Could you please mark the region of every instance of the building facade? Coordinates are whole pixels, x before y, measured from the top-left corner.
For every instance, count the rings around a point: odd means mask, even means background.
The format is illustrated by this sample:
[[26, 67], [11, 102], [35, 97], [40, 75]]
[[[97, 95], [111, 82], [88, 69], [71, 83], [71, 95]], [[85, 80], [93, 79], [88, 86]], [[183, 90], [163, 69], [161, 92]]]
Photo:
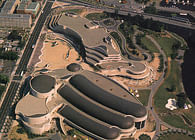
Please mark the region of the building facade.
[[121, 86], [110, 79], [99, 74], [85, 70], [77, 64], [70, 64], [66, 69], [56, 70], [42, 73], [42, 72], [33, 73], [31, 81], [29, 79], [30, 85], [29, 93], [20, 100], [17, 105], [15, 111], [17, 119], [21, 121], [28, 130], [36, 134], [41, 134], [52, 128], [52, 121], [55, 117], [60, 119], [60, 125], [64, 131], [64, 123], [71, 126], [92, 137], [99, 140], [107, 140], [105, 139], [119, 140], [123, 137], [128, 138], [134, 135], [137, 130], [144, 128], [147, 117], [147, 110], [137, 99], [128, 93], [128, 91]]
[[23, 14], [0, 14], [0, 26], [2, 27], [21, 28], [31, 28], [32, 20], [31, 15]]

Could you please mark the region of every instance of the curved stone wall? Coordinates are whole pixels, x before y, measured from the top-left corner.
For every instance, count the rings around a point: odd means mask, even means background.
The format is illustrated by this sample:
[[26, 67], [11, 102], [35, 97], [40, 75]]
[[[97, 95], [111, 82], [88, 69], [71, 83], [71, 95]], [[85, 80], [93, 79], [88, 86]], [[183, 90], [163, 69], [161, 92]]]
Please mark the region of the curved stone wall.
[[41, 98], [46, 98], [50, 96], [53, 96], [51, 95], [55, 93], [55, 89], [53, 89], [50, 91], [46, 93], [42, 93], [38, 92], [32, 88], [32, 87], [31, 85], [30, 93], [36, 97]]
[[47, 122], [39, 126], [34, 126], [27, 124], [29, 123], [23, 122], [24, 127], [29, 131], [34, 134], [43, 134], [45, 132], [50, 130], [51, 126], [50, 120], [49, 122]]
[[[46, 98], [53, 95], [55, 92], [56, 87], [56, 83], [54, 83], [54, 86], [50, 91], [46, 92], [42, 93], [44, 92], [40, 92], [33, 88], [32, 84], [32, 80], [37, 77], [35, 76], [36, 77], [34, 77], [31, 79], [29, 84], [30, 86], [30, 93], [36, 97], [41, 98]], [[39, 75], [38, 75], [37, 76], [41, 76]], [[42, 82], [41, 84], [43, 84]]]

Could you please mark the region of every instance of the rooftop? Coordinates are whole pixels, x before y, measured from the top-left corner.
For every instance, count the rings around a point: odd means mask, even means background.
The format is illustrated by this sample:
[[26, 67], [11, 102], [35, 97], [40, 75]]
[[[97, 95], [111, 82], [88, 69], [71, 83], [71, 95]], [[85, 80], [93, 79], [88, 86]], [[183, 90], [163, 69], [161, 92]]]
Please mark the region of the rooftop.
[[67, 119], [75, 124], [80, 127], [94, 134], [99, 136], [100, 137], [107, 139], [116, 139], [120, 134], [120, 130], [116, 128], [112, 127], [108, 125], [106, 125], [100, 121], [99, 121], [95, 119], [94, 121], [93, 117], [91, 117], [86, 114], [81, 112], [70, 106], [65, 106], [59, 113]]
[[71, 71], [72, 72], [76, 72], [80, 70], [81, 68], [81, 66], [79, 64], [75, 63], [71, 63], [71, 64], [67, 66], [67, 70]]
[[[121, 86], [110, 79], [101, 75], [96, 74], [88, 71], [84, 71], [83, 73], [75, 75], [69, 80], [70, 84], [86, 96], [103, 105], [117, 111], [127, 115], [131, 115], [137, 117], [142, 117], [146, 116], [147, 113], [145, 107], [143, 107], [139, 101], [134, 98], [130, 93]], [[128, 107], [131, 106], [131, 108]]]
[[30, 94], [29, 94], [25, 96], [24, 96], [17, 105], [16, 107], [16, 111], [14, 112], [18, 113], [21, 112], [22, 114], [26, 116], [31, 116], [31, 117], [46, 115], [44, 114], [48, 113], [48, 110], [45, 104], [45, 99], [37, 98]]
[[[125, 89], [117, 83], [110, 79], [100, 74], [81, 69], [81, 70], [75, 73], [69, 72], [67, 74], [68, 69], [57, 69], [54, 73], [50, 72], [46, 75], [43, 74], [36, 76], [30, 80], [32, 87], [41, 88], [44, 88], [40, 90], [47, 90], [51, 88], [55, 83], [55, 78], [48, 75], [51, 74], [59, 74], [57, 79], [63, 76], [69, 76], [69, 79], [63, 80], [59, 80], [61, 84], [56, 93], [47, 103], [45, 99], [37, 98], [29, 94], [22, 98], [17, 105], [15, 110], [16, 114], [23, 114], [24, 116], [37, 117], [41, 116], [47, 113], [51, 113], [55, 109], [64, 119], [63, 121], [67, 124], [78, 129], [82, 132], [94, 137], [96, 139], [118, 139], [122, 136], [123, 132], [130, 133], [135, 129], [135, 121], [143, 121], [147, 116], [147, 112], [144, 106], [137, 100]], [[74, 70], [74, 66], [80, 66], [74, 63], [72, 65]]]
[[33, 77], [30, 82], [32, 83], [30, 83], [33, 89], [40, 93], [44, 93], [48, 92], [54, 88], [56, 82], [55, 78], [52, 77], [48, 75], [40, 75]]
[[37, 8], [38, 5], [39, 7], [39, 3], [37, 2], [31, 2], [26, 9], [27, 10], [36, 10]]
[[9, 13], [13, 6], [15, 5], [16, 1], [17, 0], [7, 0], [5, 4], [1, 10], [1, 13], [10, 14], [12, 13]]
[[133, 118], [127, 117], [123, 114], [119, 113], [100, 104], [91, 99], [79, 92], [78, 92], [68, 85], [66, 85], [59, 89], [58, 93], [71, 104], [78, 108], [80, 110], [102, 121], [112, 125], [117, 126], [120, 128], [124, 129], [128, 129], [132, 127], [133, 127], [134, 123], [132, 119]]
[[111, 54], [115, 54], [117, 53], [112, 46], [109, 45], [103, 42], [103, 38], [109, 35], [104, 29], [105, 28], [99, 28], [91, 30], [86, 28], [85, 29], [85, 24], [88, 24], [90, 22], [89, 20], [84, 18], [78, 17], [73, 18], [68, 16], [63, 15], [59, 20], [58, 23], [61, 25], [63, 25], [75, 31], [80, 35], [83, 40], [84, 45], [91, 48], [102, 45], [102, 46], [106, 46], [108, 49], [108, 53]]
[[24, 3], [20, 3], [17, 8], [17, 10], [26, 10], [24, 9], [28, 6]]
[[11, 19], [16, 18], [14, 19], [20, 18], [24, 18], [28, 19], [31, 18], [31, 15], [27, 14], [0, 14], [0, 18], [13, 18]]

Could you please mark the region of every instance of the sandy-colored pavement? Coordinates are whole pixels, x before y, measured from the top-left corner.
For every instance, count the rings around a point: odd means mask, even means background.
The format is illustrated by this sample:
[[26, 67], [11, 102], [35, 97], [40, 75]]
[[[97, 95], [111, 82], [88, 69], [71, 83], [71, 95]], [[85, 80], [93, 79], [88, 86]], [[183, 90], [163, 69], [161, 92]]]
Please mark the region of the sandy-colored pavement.
[[55, 41], [57, 44], [57, 45], [52, 47], [52, 42], [54, 42], [54, 41], [50, 41], [46, 40], [49, 42], [45, 42], [42, 51], [42, 55], [40, 56], [40, 60], [41, 60], [37, 65], [38, 68], [43, 68], [47, 65], [49, 66], [46, 68], [52, 69], [56, 69], [65, 68], [68, 64], [73, 63], [78, 60], [75, 60], [79, 58], [79, 57], [78, 53], [65, 42], [59, 41], [60, 40]]

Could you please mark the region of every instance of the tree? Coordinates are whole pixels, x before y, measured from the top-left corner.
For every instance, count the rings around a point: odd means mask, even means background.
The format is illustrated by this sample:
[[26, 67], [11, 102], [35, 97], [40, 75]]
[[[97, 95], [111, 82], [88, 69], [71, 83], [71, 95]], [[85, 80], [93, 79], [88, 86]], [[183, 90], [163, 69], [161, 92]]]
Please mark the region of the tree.
[[0, 83], [5, 84], [7, 84], [9, 81], [9, 77], [6, 75], [0, 74]]
[[143, 134], [139, 136], [139, 140], [151, 140], [151, 137], [150, 136], [146, 134]]
[[172, 92], [176, 91], [176, 87], [175, 84], [173, 84], [168, 88], [167, 89], [168, 92]]
[[156, 14], [157, 12], [157, 10], [155, 6], [151, 5], [149, 6], [147, 6], [144, 10], [144, 12], [152, 14]]
[[184, 106], [186, 102], [186, 97], [185, 93], [181, 93], [177, 95], [177, 104], [179, 108], [184, 108]]
[[0, 52], [0, 59], [9, 60], [17, 60], [18, 58], [18, 53], [16, 52], [11, 51], [7, 51], [5, 52]]
[[172, 45], [172, 50], [175, 51], [176, 51], [181, 48], [181, 43], [177, 41], [177, 42]]
[[2, 94], [5, 90], [5, 86], [1, 86], [0, 84], [0, 99]]
[[171, 59], [175, 59], [178, 55], [178, 53], [177, 52], [173, 52], [171, 55]]
[[16, 30], [14, 30], [9, 34], [8, 39], [9, 40], [21, 40], [22, 37], [20, 36], [18, 31]]

